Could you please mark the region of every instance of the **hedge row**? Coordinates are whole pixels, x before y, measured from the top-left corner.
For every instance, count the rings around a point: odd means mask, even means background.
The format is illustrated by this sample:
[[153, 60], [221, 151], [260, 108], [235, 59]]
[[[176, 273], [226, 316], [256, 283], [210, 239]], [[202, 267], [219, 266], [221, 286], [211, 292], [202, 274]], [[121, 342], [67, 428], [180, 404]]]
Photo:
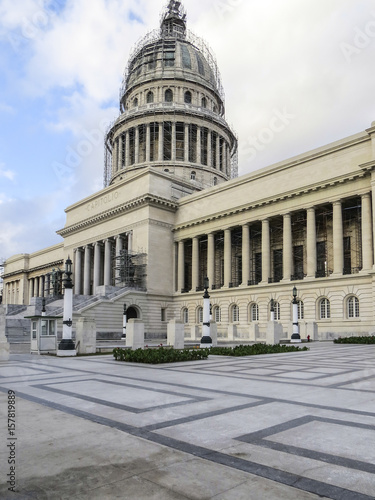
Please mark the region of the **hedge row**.
[[233, 348], [225, 347], [215, 347], [210, 350], [210, 354], [214, 355], [233, 356], [246, 356], [268, 354], [285, 353], [289, 352], [304, 351], [310, 350], [306, 347], [301, 348], [296, 346], [286, 345], [275, 345], [255, 344], [253, 345], [240, 345]]
[[341, 344], [375, 344], [375, 336], [365, 336], [361, 337], [351, 337], [339, 338], [334, 340], [334, 343]]
[[209, 349], [198, 349], [190, 350], [186, 349], [182, 350], [178, 350], [161, 347], [157, 349], [138, 349], [134, 351], [128, 349], [114, 348], [113, 353], [115, 360], [120, 361], [139, 363], [156, 364], [198, 360], [207, 359], [209, 354]]
[[296, 346], [256, 344], [251, 346], [240, 345], [233, 348], [217, 347], [209, 349], [177, 350], [170, 348], [165, 348], [161, 347], [157, 349], [138, 349], [134, 351], [128, 349], [114, 348], [113, 353], [115, 360], [120, 361], [139, 363], [156, 364], [200, 360], [207, 359], [210, 354], [214, 355], [233, 356], [246, 356], [268, 354], [283, 353], [301, 351], [308, 351], [307, 347], [300, 348]]

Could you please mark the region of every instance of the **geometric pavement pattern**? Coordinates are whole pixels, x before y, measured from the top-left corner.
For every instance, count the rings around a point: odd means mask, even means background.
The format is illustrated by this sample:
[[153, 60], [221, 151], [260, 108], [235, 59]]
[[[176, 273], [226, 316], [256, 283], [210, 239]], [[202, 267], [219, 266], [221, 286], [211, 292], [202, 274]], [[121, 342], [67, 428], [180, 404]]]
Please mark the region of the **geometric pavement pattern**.
[[375, 493], [375, 346], [340, 345], [318, 343], [311, 344], [308, 352], [236, 358], [211, 356], [208, 360], [157, 366], [119, 363], [110, 356], [75, 358], [64, 358], [12, 355], [10, 361], [0, 364], [0, 393], [15, 390], [17, 397], [127, 433], [203, 459], [280, 483], [307, 492], [333, 499], [374, 499]]

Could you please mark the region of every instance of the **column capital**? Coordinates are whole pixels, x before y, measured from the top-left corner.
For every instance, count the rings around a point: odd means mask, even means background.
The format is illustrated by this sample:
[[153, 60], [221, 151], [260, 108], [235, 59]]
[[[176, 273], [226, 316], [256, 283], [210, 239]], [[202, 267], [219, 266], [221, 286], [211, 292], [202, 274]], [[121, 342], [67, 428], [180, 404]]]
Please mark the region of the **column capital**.
[[312, 206], [307, 208], [306, 207], [306, 212], [310, 212], [311, 214], [311, 212], [315, 212], [316, 208], [316, 206]]
[[366, 199], [367, 197], [367, 199], [371, 197], [371, 193], [369, 192], [362, 194], [361, 197], [362, 199]]
[[340, 205], [341, 207], [342, 203], [342, 199], [341, 198], [333, 201], [332, 202], [332, 206], [336, 206]]

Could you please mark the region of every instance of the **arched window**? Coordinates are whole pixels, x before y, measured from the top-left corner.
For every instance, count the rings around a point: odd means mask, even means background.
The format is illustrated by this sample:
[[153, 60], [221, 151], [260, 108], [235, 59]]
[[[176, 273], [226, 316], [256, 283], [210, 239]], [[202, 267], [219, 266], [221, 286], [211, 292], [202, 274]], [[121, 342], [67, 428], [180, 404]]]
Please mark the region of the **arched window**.
[[219, 306], [215, 306], [213, 310], [213, 318], [216, 323], [220, 323], [221, 321], [221, 310]]
[[169, 90], [166, 90], [165, 95], [165, 102], [173, 102], [173, 91], [171, 89], [167, 89]]
[[203, 323], [203, 309], [202, 307], [198, 307], [197, 312], [197, 322], [199, 323]]
[[184, 324], [188, 324], [189, 322], [189, 315], [188, 308], [184, 308], [182, 311], [182, 319]]
[[259, 321], [259, 308], [258, 304], [254, 303], [250, 305], [250, 321], [253, 322]]
[[134, 98], [133, 103], [133, 107], [138, 107], [138, 98]]
[[350, 318], [359, 318], [360, 314], [359, 307], [359, 300], [356, 296], [352, 296], [348, 298], [347, 303], [347, 317]]
[[322, 298], [319, 304], [319, 315], [320, 319], [329, 319], [330, 317], [330, 303], [328, 299], [326, 298]]
[[274, 304], [274, 313], [275, 321], [280, 321], [280, 303], [275, 301]]
[[196, 179], [196, 173], [197, 172], [193, 171], [191, 173], [191, 180], [195, 181]]
[[204, 108], [208, 107], [207, 106], [207, 101], [206, 97], [203, 97], [201, 101], [201, 106]]
[[188, 104], [191, 104], [192, 102], [192, 95], [190, 91], [186, 91], [188, 92], [185, 92], [184, 98], [184, 102]]
[[232, 306], [231, 311], [231, 319], [233, 323], [238, 322], [239, 322], [239, 308], [236, 304]]
[[154, 102], [154, 95], [152, 91], [149, 91], [147, 95], [147, 103], [150, 104]]
[[303, 301], [297, 301], [298, 307], [298, 320], [304, 320], [304, 305]]
[[216, 113], [217, 113], [217, 107], [215, 104], [213, 107], [213, 112]]

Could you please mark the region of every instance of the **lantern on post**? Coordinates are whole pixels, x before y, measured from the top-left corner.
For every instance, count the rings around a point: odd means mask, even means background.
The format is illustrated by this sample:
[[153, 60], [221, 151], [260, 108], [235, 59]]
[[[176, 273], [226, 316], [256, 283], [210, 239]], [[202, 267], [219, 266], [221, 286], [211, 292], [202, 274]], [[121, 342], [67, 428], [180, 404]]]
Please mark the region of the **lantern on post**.
[[212, 347], [212, 339], [210, 335], [210, 296], [208, 292], [209, 284], [209, 280], [207, 276], [204, 280], [204, 284], [203, 307], [203, 326], [202, 331], [201, 348], [208, 348]]
[[291, 338], [291, 342], [294, 343], [301, 343], [301, 338], [299, 333], [298, 316], [298, 306], [297, 297], [298, 293], [296, 287], [294, 287], [293, 290], [292, 314], [293, 316], [293, 333]]
[[63, 324], [63, 337], [58, 346], [57, 356], [65, 357], [72, 356], [76, 356], [77, 352], [76, 351], [75, 345], [72, 339], [72, 329], [73, 321], [72, 323], [73, 311], [73, 283], [71, 278], [72, 274], [72, 262], [69, 256], [65, 263], [65, 276], [63, 281], [64, 287], [64, 301]]

